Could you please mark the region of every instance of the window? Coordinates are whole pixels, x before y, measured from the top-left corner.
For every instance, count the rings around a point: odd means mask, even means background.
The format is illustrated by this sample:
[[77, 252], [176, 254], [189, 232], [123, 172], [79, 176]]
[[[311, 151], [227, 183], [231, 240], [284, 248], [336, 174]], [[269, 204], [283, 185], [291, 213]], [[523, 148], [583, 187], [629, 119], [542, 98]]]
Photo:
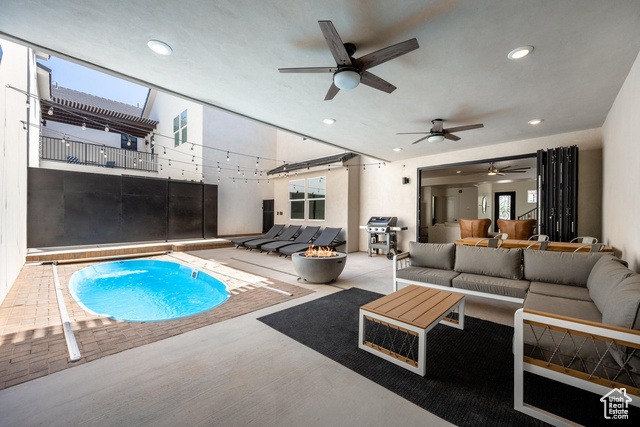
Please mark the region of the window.
[[129, 135], [126, 135], [122, 134], [121, 137], [121, 148], [124, 149], [130, 150], [137, 151], [137, 138]]
[[537, 190], [528, 190], [527, 195], [527, 203], [537, 203]]
[[185, 143], [187, 140], [187, 109], [180, 114], [180, 115], [175, 117], [173, 121], [174, 145], [177, 148], [181, 143]]
[[290, 218], [292, 220], [304, 220], [305, 196], [305, 180], [289, 181]]
[[317, 178], [309, 178], [307, 181], [308, 216], [308, 220], [324, 220], [325, 218], [326, 183], [326, 177], [319, 177]]

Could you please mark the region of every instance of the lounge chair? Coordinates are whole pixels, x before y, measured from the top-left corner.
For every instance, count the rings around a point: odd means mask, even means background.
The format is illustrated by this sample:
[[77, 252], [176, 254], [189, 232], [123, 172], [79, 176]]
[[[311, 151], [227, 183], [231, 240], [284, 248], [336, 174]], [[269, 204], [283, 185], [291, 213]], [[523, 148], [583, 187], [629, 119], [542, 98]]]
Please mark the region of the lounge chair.
[[253, 240], [261, 238], [274, 238], [284, 229], [285, 225], [281, 224], [274, 224], [271, 228], [266, 234], [262, 235], [242, 236], [231, 239], [231, 242], [236, 245], [237, 248], [244, 245], [244, 243]]
[[[313, 246], [320, 247], [327, 247], [334, 248], [347, 242], [342, 240], [338, 241], [335, 240], [340, 232], [342, 228], [332, 228], [327, 227], [323, 231], [313, 243]], [[309, 243], [302, 243], [298, 244], [292, 244], [279, 249], [279, 252], [286, 257], [292, 255], [293, 253], [305, 251], [311, 246]]]
[[319, 226], [308, 226], [301, 232], [295, 240], [291, 241], [276, 241], [269, 243], [261, 245], [261, 254], [264, 250], [268, 253], [274, 252], [286, 246], [294, 244], [309, 244], [320, 228]]
[[274, 238], [261, 238], [245, 242], [244, 245], [248, 250], [258, 249], [264, 244], [270, 243], [276, 241], [290, 241], [300, 230], [301, 226], [294, 225], [290, 225], [278, 236]]

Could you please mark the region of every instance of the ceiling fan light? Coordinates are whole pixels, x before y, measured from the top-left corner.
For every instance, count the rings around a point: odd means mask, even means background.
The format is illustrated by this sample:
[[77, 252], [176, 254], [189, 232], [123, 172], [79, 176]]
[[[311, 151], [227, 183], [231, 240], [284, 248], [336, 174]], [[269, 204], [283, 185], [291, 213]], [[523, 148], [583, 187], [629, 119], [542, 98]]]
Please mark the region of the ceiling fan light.
[[494, 176], [498, 174], [494, 171], [489, 171], [488, 174], [490, 176]]
[[440, 134], [435, 134], [428, 137], [428, 142], [433, 143], [438, 143], [444, 141], [444, 135]]
[[334, 83], [339, 89], [344, 90], [349, 90], [353, 89], [359, 85], [361, 78], [360, 74], [356, 71], [350, 70], [342, 70], [344, 71], [339, 71], [334, 74], [333, 79]]

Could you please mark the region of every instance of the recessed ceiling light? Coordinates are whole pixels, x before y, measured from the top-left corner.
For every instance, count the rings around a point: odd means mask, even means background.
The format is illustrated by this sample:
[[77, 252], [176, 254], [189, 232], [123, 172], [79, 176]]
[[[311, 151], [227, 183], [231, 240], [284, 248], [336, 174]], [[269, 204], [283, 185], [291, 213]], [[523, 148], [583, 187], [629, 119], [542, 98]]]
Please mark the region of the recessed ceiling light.
[[508, 58], [514, 60], [520, 59], [530, 54], [533, 50], [533, 46], [522, 46], [524, 47], [520, 47], [513, 50], [508, 54]]
[[328, 118], [323, 120], [323, 123], [327, 125], [331, 125], [335, 123], [337, 121], [334, 119]]
[[402, 151], [402, 148], [394, 148], [393, 151], [398, 152]]
[[534, 119], [529, 121], [528, 120], [528, 124], [533, 125], [537, 125], [544, 121], [543, 119]]
[[172, 54], [172, 49], [170, 46], [163, 42], [158, 40], [150, 40], [147, 44], [150, 49], [156, 53], [160, 55], [167, 56]]

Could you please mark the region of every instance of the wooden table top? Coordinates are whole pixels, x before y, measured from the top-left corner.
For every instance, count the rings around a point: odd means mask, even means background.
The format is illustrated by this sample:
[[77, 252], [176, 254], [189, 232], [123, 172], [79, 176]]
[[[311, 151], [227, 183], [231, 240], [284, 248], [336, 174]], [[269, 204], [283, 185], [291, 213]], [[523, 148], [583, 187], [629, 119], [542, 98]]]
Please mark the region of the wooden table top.
[[[550, 241], [547, 250], [550, 251], [555, 251], [572, 252], [584, 245], [581, 243], [557, 242]], [[505, 248], [526, 248], [531, 244], [535, 241], [524, 240], [505, 239], [500, 247]], [[473, 246], [483, 238], [470, 237], [469, 237], [455, 241], [456, 244], [469, 245]], [[601, 251], [604, 252], [613, 252], [612, 247], [604, 246]], [[589, 252], [591, 247], [586, 246], [579, 251], [582, 252]], [[477, 246], [481, 246], [486, 247], [489, 242], [485, 240]], [[533, 246], [532, 249], [537, 249], [537, 246]]]
[[360, 309], [373, 313], [420, 328], [425, 329], [458, 303], [464, 298], [464, 294], [443, 291], [416, 285], [411, 285], [360, 307]]

